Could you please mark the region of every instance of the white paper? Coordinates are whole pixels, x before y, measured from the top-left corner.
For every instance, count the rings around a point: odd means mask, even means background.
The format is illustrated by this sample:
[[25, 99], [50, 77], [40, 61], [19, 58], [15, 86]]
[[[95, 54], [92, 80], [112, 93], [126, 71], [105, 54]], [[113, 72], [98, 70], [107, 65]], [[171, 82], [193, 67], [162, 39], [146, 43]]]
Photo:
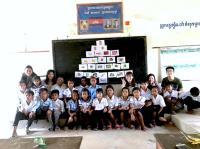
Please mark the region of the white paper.
[[97, 46], [96, 45], [92, 45], [91, 47], [91, 51], [95, 51], [98, 50]]
[[117, 74], [117, 78], [121, 78], [125, 76], [125, 75], [124, 71], [118, 71]]
[[96, 69], [96, 65], [94, 64], [88, 64], [88, 70], [95, 70]]
[[94, 57], [94, 51], [86, 51], [86, 57]]
[[79, 70], [87, 70], [87, 64], [79, 64]]
[[100, 46], [105, 45], [105, 40], [97, 40], [96, 43], [97, 46]]
[[121, 63], [121, 69], [129, 69], [129, 63]]
[[108, 72], [108, 78], [116, 78], [117, 76], [117, 72]]
[[119, 56], [119, 50], [111, 50], [110, 54], [111, 52], [111, 56]]
[[115, 63], [115, 57], [107, 57], [107, 63]]
[[75, 78], [79, 78], [83, 77], [83, 72], [81, 72], [75, 71]]
[[106, 57], [98, 57], [98, 63], [106, 63]]
[[125, 63], [126, 62], [125, 57], [117, 57], [117, 63]]
[[108, 81], [107, 72], [101, 72], [103, 73], [99, 73], [99, 83], [107, 83]]
[[90, 58], [81, 58], [81, 62], [82, 64], [86, 64], [90, 63]]
[[105, 70], [105, 64], [96, 64], [96, 70]]
[[91, 58], [90, 63], [97, 63], [97, 58]]
[[97, 57], [101, 56], [105, 56], [104, 55], [103, 51], [97, 50], [95, 52], [94, 50], [94, 55]]
[[121, 68], [121, 64], [113, 63], [113, 69], [120, 70]]
[[105, 70], [112, 70], [113, 69], [112, 64], [104, 64], [105, 66]]
[[102, 45], [104, 46], [97, 46], [97, 50], [102, 51], [107, 51], [107, 45]]

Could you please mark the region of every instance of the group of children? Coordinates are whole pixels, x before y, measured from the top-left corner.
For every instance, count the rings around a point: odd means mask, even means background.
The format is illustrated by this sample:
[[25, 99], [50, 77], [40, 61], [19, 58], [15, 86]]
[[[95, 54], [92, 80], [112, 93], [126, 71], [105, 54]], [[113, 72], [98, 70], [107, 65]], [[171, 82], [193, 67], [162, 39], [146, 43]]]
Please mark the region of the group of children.
[[187, 105], [189, 110], [195, 107], [196, 108], [200, 107], [199, 88], [192, 88], [187, 96], [180, 94], [181, 93], [173, 89], [172, 84], [168, 83], [162, 91], [160, 89], [157, 85], [148, 88], [148, 84], [146, 80], [141, 82], [139, 88], [137, 85], [131, 89], [125, 86], [121, 89], [121, 94], [118, 98], [114, 93], [114, 89], [112, 85], [107, 85], [105, 91], [105, 97], [103, 90], [99, 84], [98, 86], [96, 77], [91, 77], [90, 82], [91, 86], [87, 85], [85, 76], [81, 78], [81, 84], [75, 88], [73, 80], [67, 80], [67, 87], [65, 86], [63, 77], [58, 77], [56, 83], [49, 89], [42, 82], [39, 76], [35, 75], [32, 79], [33, 84], [28, 88], [26, 82], [20, 80], [19, 104], [13, 125], [14, 127], [13, 132], [13, 136], [16, 136], [17, 126], [20, 120], [27, 119], [27, 123], [26, 132], [29, 133], [29, 128], [34, 120], [46, 118], [51, 126], [48, 130], [53, 131], [59, 128], [58, 123], [60, 116], [67, 121], [64, 126], [68, 126], [69, 129], [78, 128], [86, 129], [90, 128], [93, 130], [101, 130], [126, 127], [131, 128], [135, 127], [137, 129], [146, 130], [147, 127], [151, 128], [157, 125], [162, 125], [168, 121], [164, 118], [164, 113], [166, 112], [174, 114], [183, 107], [184, 102]]

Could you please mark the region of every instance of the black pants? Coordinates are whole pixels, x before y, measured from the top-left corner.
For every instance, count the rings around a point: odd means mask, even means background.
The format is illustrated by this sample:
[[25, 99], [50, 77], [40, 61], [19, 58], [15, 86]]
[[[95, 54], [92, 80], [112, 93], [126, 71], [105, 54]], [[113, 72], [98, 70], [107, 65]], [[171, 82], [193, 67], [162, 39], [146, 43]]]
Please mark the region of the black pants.
[[106, 121], [106, 116], [107, 112], [104, 113], [103, 110], [94, 110], [92, 114], [92, 120], [93, 124], [92, 122], [92, 128], [97, 128], [101, 130], [102, 128], [103, 130], [103, 127]]
[[85, 112], [80, 112], [80, 124], [83, 129], [87, 129], [89, 124], [91, 123], [91, 114], [90, 116], [89, 112], [83, 113]]
[[106, 116], [106, 120], [109, 122], [105, 122], [108, 124], [110, 122], [111, 123], [113, 128], [115, 127], [117, 119], [118, 121], [120, 117], [119, 115], [119, 111], [117, 110], [112, 110], [112, 114], [113, 116], [112, 118], [110, 113], [107, 113]]
[[29, 112], [28, 115], [26, 115], [18, 110], [17, 111], [15, 117], [15, 119], [13, 125], [14, 126], [18, 126], [18, 124], [20, 120], [28, 120], [27, 125], [26, 129], [27, 128], [29, 128], [30, 127], [32, 123], [35, 118], [34, 116], [31, 118], [29, 118]]
[[159, 113], [157, 112], [159, 112], [161, 107], [159, 106], [161, 105], [155, 105], [153, 106], [154, 112], [154, 119], [155, 121], [158, 126], [163, 124], [162, 123], [161, 121], [160, 123], [159, 117], [164, 117], [164, 113], [165, 109], [163, 107], [163, 110]]
[[149, 126], [150, 123], [152, 123], [153, 117], [154, 108], [153, 105], [149, 105], [151, 106], [142, 106], [144, 107], [140, 110], [143, 116], [144, 122], [146, 126]]
[[190, 111], [193, 109], [200, 108], [200, 102], [193, 100], [193, 98], [189, 96], [185, 98], [184, 101], [184, 102], [187, 106], [187, 110]]

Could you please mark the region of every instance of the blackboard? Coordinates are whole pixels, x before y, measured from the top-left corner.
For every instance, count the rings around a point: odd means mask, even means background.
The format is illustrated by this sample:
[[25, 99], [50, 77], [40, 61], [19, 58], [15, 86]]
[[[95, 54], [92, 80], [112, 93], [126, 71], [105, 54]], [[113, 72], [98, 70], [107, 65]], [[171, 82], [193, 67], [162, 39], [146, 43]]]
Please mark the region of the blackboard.
[[[121, 56], [125, 56], [126, 58], [126, 62], [130, 63], [130, 69], [132, 69], [133, 70], [136, 81], [137, 82], [138, 82], [145, 78], [147, 74], [147, 60], [146, 41], [146, 37], [144, 36], [140, 36], [138, 37], [126, 37], [104, 38], [82, 39], [54, 40], [52, 41], [53, 55], [53, 60], [54, 68], [56, 72], [57, 76], [63, 76], [66, 80], [70, 78], [74, 78], [74, 75], [75, 71], [78, 71], [79, 64], [81, 64], [81, 58], [87, 57], [86, 56], [86, 51], [88, 51], [91, 49], [91, 45], [95, 45], [96, 44], [96, 40], [105, 40], [105, 44], [106, 44], [109, 50], [119, 49], [119, 55]], [[119, 78], [112, 78], [108, 80], [109, 85], [110, 84], [116, 84], [121, 83], [121, 79]]]

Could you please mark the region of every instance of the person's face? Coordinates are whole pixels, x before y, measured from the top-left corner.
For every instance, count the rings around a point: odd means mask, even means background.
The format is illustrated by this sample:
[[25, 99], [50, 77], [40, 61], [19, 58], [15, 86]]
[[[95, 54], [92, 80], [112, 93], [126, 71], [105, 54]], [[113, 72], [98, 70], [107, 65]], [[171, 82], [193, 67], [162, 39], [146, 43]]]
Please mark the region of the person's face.
[[78, 100], [78, 94], [74, 92], [72, 94], [72, 99], [74, 100]]
[[68, 81], [68, 86], [69, 88], [73, 88], [74, 86], [74, 82], [72, 81]]
[[58, 99], [59, 95], [57, 93], [53, 93], [51, 96], [52, 100], [56, 101]]
[[48, 75], [48, 79], [51, 80], [54, 78], [54, 73], [53, 72], [49, 72]]
[[39, 86], [41, 82], [40, 80], [34, 80], [34, 82], [33, 83], [37, 86]]
[[122, 94], [123, 97], [128, 97], [129, 93], [128, 89], [123, 89]]
[[110, 97], [112, 97], [114, 93], [113, 89], [112, 88], [108, 88], [107, 91], [107, 95]]
[[155, 81], [154, 77], [153, 76], [149, 76], [149, 79], [148, 79], [150, 83], [154, 83]]
[[60, 76], [57, 80], [57, 84], [60, 86], [64, 83], [64, 79], [61, 77]]
[[91, 85], [94, 86], [95, 86], [97, 81], [95, 80], [97, 79], [93, 78], [90, 80]]
[[133, 95], [135, 98], [139, 98], [140, 94], [140, 91], [139, 90], [135, 90], [133, 91]]
[[27, 87], [25, 83], [20, 83], [20, 91], [24, 91], [28, 88]]
[[83, 100], [87, 100], [88, 98], [88, 92], [86, 91], [82, 92], [81, 95]]
[[40, 98], [43, 100], [46, 100], [48, 97], [48, 92], [44, 91], [43, 90], [40, 94]]
[[86, 79], [81, 79], [81, 84], [82, 86], [86, 86], [87, 82], [86, 84]]
[[168, 74], [166, 75], [170, 77], [174, 75], [174, 70], [172, 69], [167, 69], [166, 73]]
[[126, 75], [126, 77], [125, 77], [128, 82], [130, 83], [132, 81], [133, 77], [133, 75], [129, 74], [130, 75]]
[[33, 99], [33, 95], [28, 93], [26, 93], [26, 97], [28, 101], [34, 100]]
[[147, 85], [148, 86], [146, 82], [142, 82], [144, 83], [141, 83], [141, 88], [143, 89], [147, 89]]
[[31, 76], [33, 72], [34, 71], [30, 68], [26, 68], [25, 71], [25, 73], [27, 76]]
[[153, 96], [157, 96], [158, 94], [158, 89], [156, 88], [152, 88], [151, 93]]
[[98, 99], [102, 99], [103, 97], [103, 93], [101, 92], [97, 92], [96, 95]]
[[172, 85], [167, 85], [166, 87], [166, 91], [170, 92], [171, 90], [172, 92], [173, 87], [172, 89]]

